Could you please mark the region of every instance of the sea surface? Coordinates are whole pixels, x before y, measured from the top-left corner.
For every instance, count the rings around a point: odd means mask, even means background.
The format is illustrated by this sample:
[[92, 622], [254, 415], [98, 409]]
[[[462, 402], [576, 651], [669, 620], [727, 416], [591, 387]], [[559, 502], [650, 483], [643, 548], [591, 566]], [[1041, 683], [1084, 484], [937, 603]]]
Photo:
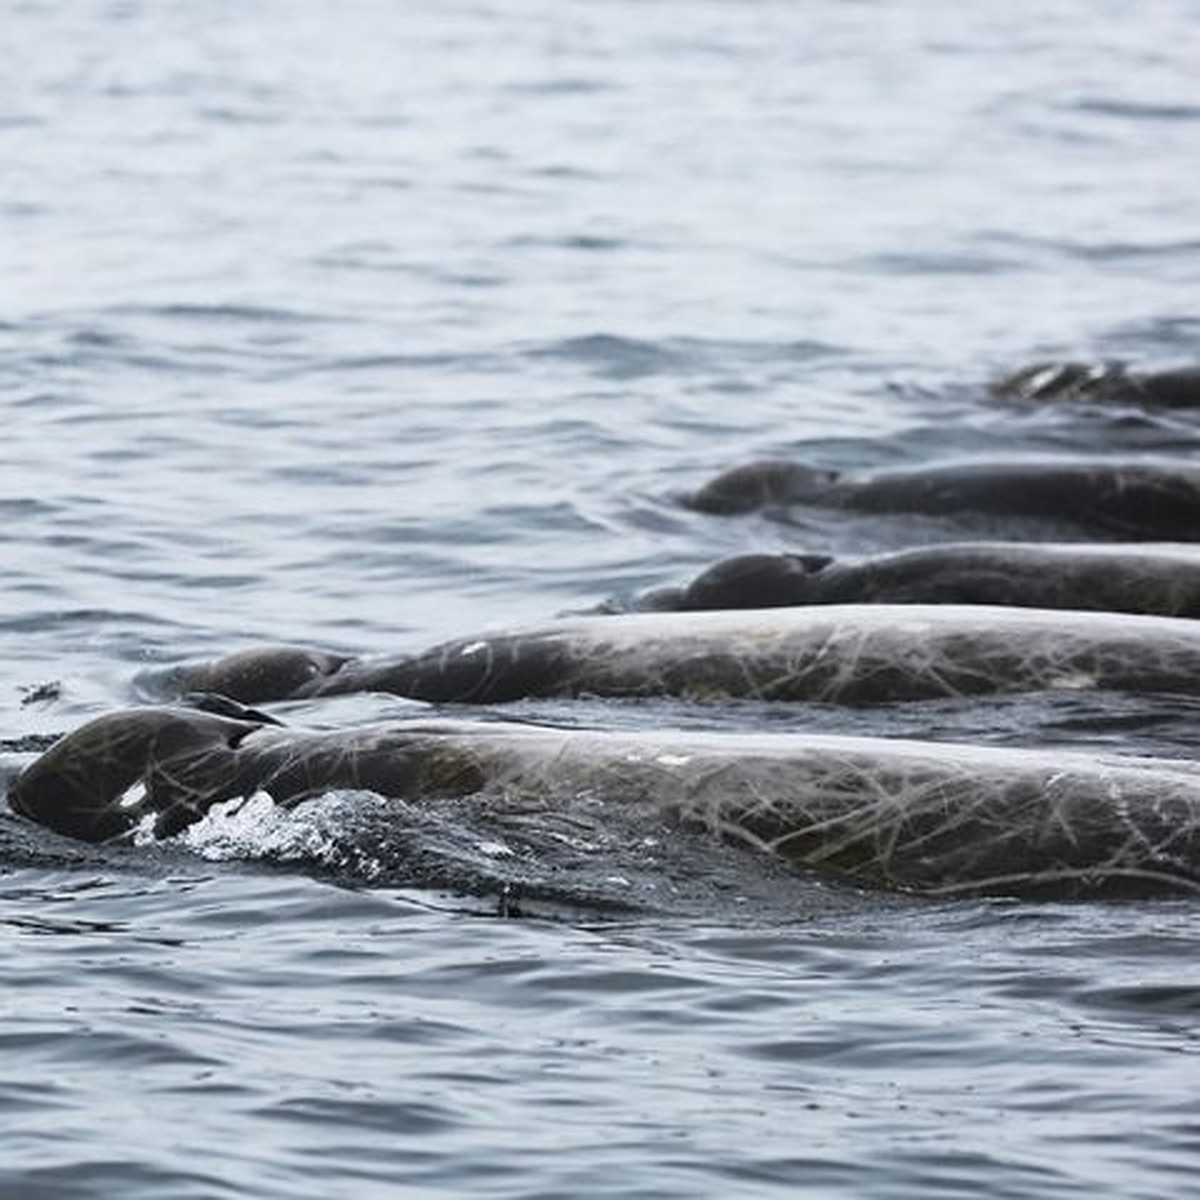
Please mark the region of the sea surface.
[[[1200, 2], [1053, 0], [1002, 4], [883, 0], [260, 0], [7, 0], [0, 26], [7, 67], [0, 88], [0, 735], [6, 776], [50, 736], [130, 701], [139, 670], [273, 640], [384, 653], [571, 610], [685, 579], [725, 554], [782, 548], [853, 552], [966, 536], [1079, 536], [1048, 518], [1025, 529], [884, 518], [725, 519], [684, 511], [678, 496], [738, 460], [777, 454], [847, 468], [1014, 454], [1200, 453], [1200, 416], [1089, 408], [1013, 409], [988, 395], [988, 381], [1030, 360], [1071, 357], [1171, 366], [1200, 358]], [[516, 857], [469, 820], [435, 823], [366, 795], [331, 795], [289, 815], [252, 808], [158, 846], [86, 847], [0, 816], [0, 1195], [15, 1197], [873, 1197], [1177, 1197], [1193, 1193], [1200, 1168], [1200, 912], [1194, 900], [1102, 904], [930, 899], [865, 892], [671, 829], [634, 841], [544, 830]], [[640, 727], [798, 728], [1193, 754], [1200, 705], [1070, 696], [845, 710], [670, 703], [515, 705], [521, 719]], [[333, 726], [409, 714], [411, 704], [369, 696], [277, 708], [289, 723]]]

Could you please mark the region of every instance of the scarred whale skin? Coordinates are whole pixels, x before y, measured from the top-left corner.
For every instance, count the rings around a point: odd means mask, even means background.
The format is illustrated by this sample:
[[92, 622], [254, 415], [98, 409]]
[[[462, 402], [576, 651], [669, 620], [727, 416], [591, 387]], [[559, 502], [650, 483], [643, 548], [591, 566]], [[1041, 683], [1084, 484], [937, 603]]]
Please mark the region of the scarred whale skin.
[[1077, 524], [1100, 533], [1130, 538], [1190, 541], [1200, 539], [1200, 465], [1186, 460], [1093, 458], [1032, 458], [1007, 461], [953, 461], [859, 472], [843, 472], [775, 458], [755, 461], [725, 471], [682, 500], [685, 506], [706, 513], [728, 515], [748, 513], [761, 508], [801, 504], [869, 513], [950, 514], [967, 512], [1002, 517], [1033, 517]]
[[935, 544], [856, 558], [807, 553], [745, 554], [719, 561], [682, 587], [660, 588], [634, 600], [633, 608], [651, 611], [676, 611], [847, 603], [958, 603], [1126, 612], [1200, 618], [1200, 547], [1189, 545], [968, 542]]
[[1056, 896], [1145, 895], [1200, 891], [1200, 769], [1189, 763], [884, 739], [788, 734], [613, 732], [469, 722], [408, 723], [342, 732], [308, 733], [186, 710], [147, 707], [108, 714], [68, 734], [16, 778], [8, 794], [13, 810], [70, 836], [96, 841], [117, 836], [152, 818], [163, 836], [200, 819], [215, 802], [265, 793], [286, 808], [331, 789], [363, 789], [412, 801], [486, 795], [560, 810], [585, 797], [715, 834], [861, 884], [933, 894], [996, 893]]
[[142, 676], [145, 693], [162, 698], [193, 692], [217, 693], [247, 703], [374, 691], [434, 702], [494, 703], [529, 697], [575, 696], [721, 698], [866, 703], [1052, 689], [1098, 688], [1200, 695], [1200, 623], [1179, 618], [968, 605], [829, 605], [812, 607], [583, 617], [452, 641], [411, 656], [347, 659], [295, 647], [268, 647]]

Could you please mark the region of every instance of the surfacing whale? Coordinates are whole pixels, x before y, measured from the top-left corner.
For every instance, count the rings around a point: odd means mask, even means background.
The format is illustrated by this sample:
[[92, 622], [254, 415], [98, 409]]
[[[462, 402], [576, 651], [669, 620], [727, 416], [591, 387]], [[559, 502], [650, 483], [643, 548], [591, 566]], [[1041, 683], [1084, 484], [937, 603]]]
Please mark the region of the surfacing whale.
[[631, 608], [648, 611], [684, 611], [850, 603], [955, 603], [1123, 612], [1200, 618], [1200, 549], [1189, 546], [1153, 546], [1145, 544], [1082, 544], [975, 542], [938, 544], [856, 558], [841, 558], [813, 553], [747, 554], [721, 560], [682, 587], [658, 588], [634, 599]]
[[157, 836], [168, 836], [203, 818], [215, 803], [265, 795], [284, 808], [332, 790], [359, 789], [416, 802], [476, 796], [558, 811], [576, 804], [601, 804], [662, 820], [738, 842], [859, 884], [933, 894], [994, 893], [1057, 896], [1146, 895], [1200, 891], [1200, 769], [1190, 763], [881, 739], [791, 734], [604, 732], [494, 723], [406, 723], [371, 729], [310, 733], [179, 709], [144, 708], [108, 714], [70, 733], [18, 775], [9, 791], [14, 811], [74, 838], [100, 842], [152, 824]]
[[1011, 372], [993, 383], [990, 390], [999, 398], [1027, 403], [1081, 402], [1137, 406], [1148, 408], [1187, 408], [1200, 406], [1200, 367], [1194, 366], [1152, 371], [1132, 369], [1120, 362], [1038, 362]]
[[704, 513], [731, 515], [798, 504], [871, 513], [949, 514], [972, 513], [1005, 517], [1032, 517], [1072, 523], [1097, 532], [1139, 540], [1200, 541], [1200, 465], [1182, 460], [1122, 459], [1034, 459], [929, 463], [917, 466], [850, 473], [770, 458], [726, 470], [682, 500], [683, 505]]
[[444, 643], [422, 653], [399, 657], [347, 659], [297, 647], [266, 647], [144, 674], [138, 683], [145, 695], [159, 698], [213, 692], [247, 704], [372, 691], [432, 702], [496, 703], [530, 697], [678, 697], [869, 703], [1064, 688], [1097, 688], [1200, 695], [1200, 624], [1180, 618], [987, 606], [858, 604], [677, 614], [656, 612], [565, 619], [532, 628], [502, 631]]

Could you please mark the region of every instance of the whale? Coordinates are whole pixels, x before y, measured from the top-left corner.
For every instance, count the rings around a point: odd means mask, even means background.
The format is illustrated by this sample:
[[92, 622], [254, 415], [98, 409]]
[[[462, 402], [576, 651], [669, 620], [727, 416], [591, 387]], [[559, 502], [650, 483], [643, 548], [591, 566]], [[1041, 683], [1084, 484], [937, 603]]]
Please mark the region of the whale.
[[857, 885], [936, 895], [1129, 896], [1200, 892], [1200, 769], [1192, 762], [833, 735], [585, 730], [478, 721], [412, 721], [323, 732], [298, 730], [182, 709], [147, 707], [104, 714], [68, 734], [23, 770], [9, 786], [8, 802], [15, 813], [70, 837], [97, 842], [136, 834], [171, 837], [201, 819], [218, 803], [265, 796], [285, 810], [329, 791], [351, 789], [418, 803], [450, 803], [466, 796], [558, 812], [581, 803], [663, 821], [664, 837], [685, 829], [735, 842]]
[[1200, 407], [1200, 366], [1191, 366], [1149, 371], [1133, 369], [1121, 362], [1042, 361], [1027, 365], [1005, 375], [989, 386], [992, 394], [1001, 399], [1030, 404], [1080, 402], [1167, 409]]
[[1200, 694], [1200, 623], [1185, 618], [979, 605], [853, 604], [680, 613], [651, 612], [564, 618], [538, 626], [498, 631], [442, 643], [420, 653], [388, 657], [347, 658], [294, 646], [251, 648], [228, 656], [143, 672], [135, 684], [145, 699], [165, 699], [206, 692], [247, 703], [313, 698], [358, 692], [379, 692], [435, 703], [491, 704], [527, 698], [594, 696], [834, 702], [860, 704], [1053, 689], [1119, 689], [1137, 692]]
[[989, 604], [1025, 607], [1122, 612], [1200, 618], [1200, 548], [1175, 544], [967, 542], [936, 544], [859, 557], [839, 557], [816, 553], [752, 553], [722, 559], [682, 586], [661, 587], [634, 598], [628, 607], [648, 611], [684, 611], [856, 603]]
[[867, 513], [948, 514], [971, 513], [996, 517], [1047, 518], [1084, 527], [1099, 534], [1137, 540], [1200, 541], [1200, 464], [1184, 460], [1108, 458], [1030, 458], [1013, 460], [949, 461], [871, 471], [847, 472], [779, 459], [758, 460], [729, 469], [680, 499], [684, 506], [710, 515], [735, 515], [799, 504]]

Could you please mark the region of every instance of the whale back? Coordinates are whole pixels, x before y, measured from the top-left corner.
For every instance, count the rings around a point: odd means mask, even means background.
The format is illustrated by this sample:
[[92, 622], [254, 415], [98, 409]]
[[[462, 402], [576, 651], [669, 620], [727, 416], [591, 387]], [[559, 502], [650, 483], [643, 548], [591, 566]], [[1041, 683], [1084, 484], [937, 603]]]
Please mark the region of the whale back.
[[1180, 619], [1096, 613], [942, 605], [831, 605], [816, 608], [702, 612], [680, 617], [658, 613], [577, 619], [545, 627], [449, 643], [415, 658], [345, 676], [345, 687], [366, 683], [418, 699], [493, 702], [528, 696], [676, 696], [695, 699], [752, 698], [761, 700], [872, 703], [996, 692], [1101, 687], [1196, 693], [1200, 686], [1200, 627]]

